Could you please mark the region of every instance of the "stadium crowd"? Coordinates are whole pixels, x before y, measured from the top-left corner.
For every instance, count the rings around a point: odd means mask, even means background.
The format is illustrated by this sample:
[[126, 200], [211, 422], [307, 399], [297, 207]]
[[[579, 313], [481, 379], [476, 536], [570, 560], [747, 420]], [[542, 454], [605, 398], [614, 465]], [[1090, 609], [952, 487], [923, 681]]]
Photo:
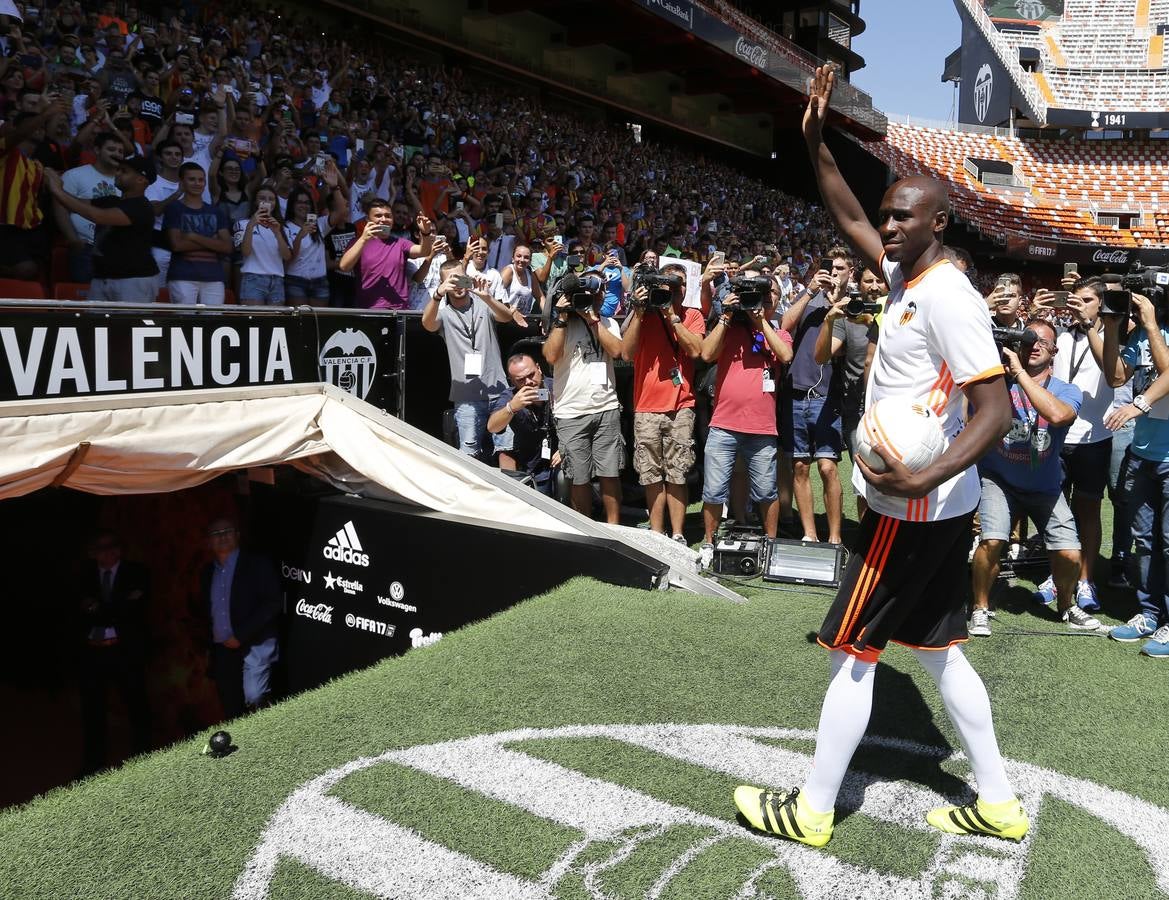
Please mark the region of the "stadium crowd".
[[[380, 46], [335, 39], [302, 13], [193, 3], [161, 18], [111, 1], [98, 9], [65, 2], [25, 6], [0, 37], [0, 165], [4, 185], [0, 277], [88, 284], [89, 299], [218, 304], [226, 301], [419, 311], [424, 328], [442, 336], [450, 363], [452, 404], [460, 448], [553, 494], [562, 471], [576, 509], [592, 515], [596, 477], [605, 519], [617, 522], [627, 457], [644, 489], [651, 527], [682, 541], [690, 472], [701, 457], [705, 563], [726, 506], [739, 522], [757, 516], [767, 533], [842, 542], [843, 493], [836, 467], [846, 449], [855, 454], [867, 369], [880, 332], [884, 275], [857, 267], [823, 211], [699, 154], [641, 139], [638, 131], [591, 121], [453, 68], [426, 66]], [[1135, 295], [1131, 335], [1098, 309], [1106, 283], [1068, 273], [1061, 296], [1044, 289], [1025, 299], [1017, 276], [1002, 278], [986, 295], [1010, 377], [1017, 426], [982, 464], [981, 542], [974, 553], [974, 634], [990, 634], [989, 588], [1021, 514], [1032, 518], [1051, 558], [1053, 575], [1036, 593], [1072, 628], [1099, 629], [1092, 565], [1101, 546], [1101, 499], [1107, 491], [1115, 504], [1111, 580], [1136, 579], [1141, 612], [1111, 635], [1169, 659], [1165, 577], [1169, 429], [1166, 422], [1164, 308]], [[539, 333], [542, 349], [503, 354], [494, 325], [511, 320]], [[812, 468], [822, 484], [826, 534], [817, 533]], [[618, 370], [632, 366], [632, 396], [619, 391]], [[633, 409], [629, 452], [621, 410]], [[955, 250], [947, 262], [967, 270], [971, 261]]]

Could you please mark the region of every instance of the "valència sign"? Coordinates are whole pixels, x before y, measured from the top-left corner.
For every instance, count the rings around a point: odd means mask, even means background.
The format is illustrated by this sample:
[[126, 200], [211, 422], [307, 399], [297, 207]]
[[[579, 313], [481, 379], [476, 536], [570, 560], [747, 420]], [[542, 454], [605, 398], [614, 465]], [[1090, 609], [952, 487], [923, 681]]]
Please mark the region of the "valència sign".
[[[633, 855], [640, 845], [679, 826], [700, 826], [705, 833], [662, 869], [646, 898], [658, 898], [685, 867], [724, 840], [735, 838], [756, 842], [770, 854], [741, 883], [738, 898], [758, 897], [757, 885], [771, 869], [785, 869], [804, 898], [870, 898], [892, 900], [952, 897], [1014, 900], [1028, 868], [1032, 836], [1017, 844], [982, 837], [937, 835], [925, 822], [925, 811], [945, 801], [920, 785], [882, 780], [866, 772], [852, 772], [844, 784], [839, 804], [878, 820], [927, 833], [938, 845], [934, 855], [921, 872], [908, 878], [847, 863], [824, 851], [750, 832], [733, 821], [715, 818], [523, 753], [523, 741], [564, 738], [604, 738], [633, 745], [750, 783], [783, 786], [802, 783], [811, 765], [811, 756], [763, 740], [812, 741], [815, 734], [804, 730], [734, 726], [664, 724], [660, 725], [585, 725], [510, 731], [409, 748], [349, 762], [302, 785], [278, 808], [234, 888], [234, 900], [264, 900], [280, 858], [290, 857], [357, 890], [386, 898], [551, 898], [566, 875], [576, 875], [595, 898], [603, 896], [599, 882], [605, 871]], [[410, 767], [583, 833], [538, 879], [526, 879], [501, 871], [331, 795], [332, 789], [350, 774], [388, 763]], [[1027, 763], [1006, 760], [1013, 785], [1034, 819], [1046, 796], [1077, 806], [1135, 842], [1146, 856], [1160, 889], [1169, 894], [1169, 812], [1130, 795]], [[871, 738], [866, 743], [934, 765], [952, 755], [946, 750], [888, 738]], [[603, 859], [585, 852], [599, 842], [613, 842]]]

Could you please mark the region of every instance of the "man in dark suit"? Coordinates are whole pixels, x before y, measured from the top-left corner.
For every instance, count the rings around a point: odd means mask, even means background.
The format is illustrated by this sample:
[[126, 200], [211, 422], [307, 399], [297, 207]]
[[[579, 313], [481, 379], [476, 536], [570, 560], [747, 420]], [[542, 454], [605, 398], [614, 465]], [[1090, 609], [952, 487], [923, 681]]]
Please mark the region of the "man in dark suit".
[[204, 571], [201, 586], [202, 614], [210, 616], [210, 673], [216, 684], [225, 716], [231, 718], [266, 705], [269, 697], [271, 668], [278, 658], [277, 626], [282, 607], [282, 590], [276, 570], [267, 559], [239, 549], [239, 528], [230, 519], [218, 519], [208, 527], [208, 539], [214, 560]]
[[83, 733], [83, 775], [95, 772], [106, 766], [107, 689], [112, 686], [120, 691], [127, 710], [133, 734], [133, 751], [138, 754], [150, 748], [150, 713], [146, 690], [147, 634], [145, 612], [149, 591], [149, 574], [144, 566], [122, 559], [120, 541], [113, 532], [103, 531], [96, 536], [90, 548], [91, 561], [84, 570], [80, 587], [84, 645], [81, 657], [80, 687]]

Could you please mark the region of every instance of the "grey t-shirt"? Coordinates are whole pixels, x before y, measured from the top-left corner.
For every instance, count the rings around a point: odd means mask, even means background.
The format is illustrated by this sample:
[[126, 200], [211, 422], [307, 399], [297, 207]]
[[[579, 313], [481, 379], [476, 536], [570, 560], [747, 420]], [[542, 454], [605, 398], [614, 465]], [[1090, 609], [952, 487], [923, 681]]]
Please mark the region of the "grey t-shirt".
[[841, 340], [844, 346], [843, 361], [843, 390], [846, 404], [859, 406], [862, 402], [864, 389], [863, 378], [869, 343], [877, 341], [878, 333], [876, 322], [860, 323], [842, 317], [833, 323], [833, 338]]
[[[492, 310], [479, 298], [472, 295], [470, 305], [462, 310], [455, 309], [445, 298], [440, 304], [438, 311], [439, 332], [442, 336], [447, 349], [451, 375], [450, 400], [455, 403], [490, 400], [503, 392], [508, 386], [496, 333]], [[480, 354], [481, 375], [466, 375], [468, 354]]]

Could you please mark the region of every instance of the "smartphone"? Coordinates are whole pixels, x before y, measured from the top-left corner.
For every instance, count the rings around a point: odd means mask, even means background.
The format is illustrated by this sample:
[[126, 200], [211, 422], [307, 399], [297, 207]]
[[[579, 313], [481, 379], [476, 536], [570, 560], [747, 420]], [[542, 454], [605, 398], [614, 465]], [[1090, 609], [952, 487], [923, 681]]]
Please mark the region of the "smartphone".
[[504, 226], [504, 217], [503, 213], [496, 213], [494, 220], [494, 224], [495, 228], [501, 230]]
[[176, 112], [175, 115], [175, 124], [194, 125], [194, 115], [190, 113]]
[[272, 213], [272, 203], [269, 201], [261, 201], [257, 208], [259, 213], [266, 215]]
[[1100, 292], [1100, 314], [1108, 316], [1128, 316], [1131, 308], [1131, 291], [1123, 289], [1108, 289]]
[[463, 201], [457, 201], [455, 205], [456, 211], [460, 211], [464, 209], [464, 205]]
[[1065, 276], [1071, 275], [1078, 276], [1078, 264], [1074, 262], [1070, 263], [1065, 263], [1063, 267], [1063, 272]]
[[535, 402], [547, 402], [549, 399], [549, 390], [546, 388], [541, 387], [541, 388], [536, 389], [536, 398]]
[[311, 212], [306, 215], [305, 224], [307, 228], [313, 226], [317, 223], [318, 217], [316, 213], [311, 213]]
[[474, 287], [474, 281], [470, 276], [464, 275], [455, 276], [454, 283], [455, 287], [459, 289], [470, 289]]
[[713, 253], [710, 259], [710, 264], [724, 264], [726, 255], [724, 251], [718, 251]]
[[560, 244], [562, 247], [564, 244], [564, 235], [553, 235], [553, 241]]
[[1069, 292], [1067, 291], [1054, 291], [1049, 306], [1055, 309], [1063, 309], [1067, 307], [1067, 303]]
[[1002, 276], [997, 280], [996, 285], [997, 287], [1006, 289], [1011, 287], [1013, 283], [1011, 279], [1005, 276]]
[[[365, 147], [365, 143], [364, 139], [358, 138], [355, 141], [355, 152], [360, 153], [364, 151]], [[328, 139], [327, 135], [320, 135], [320, 141], [323, 147], [328, 143]]]
[[566, 265], [570, 268], [576, 268], [583, 265], [583, 256], [580, 254], [571, 254], [566, 257]]

